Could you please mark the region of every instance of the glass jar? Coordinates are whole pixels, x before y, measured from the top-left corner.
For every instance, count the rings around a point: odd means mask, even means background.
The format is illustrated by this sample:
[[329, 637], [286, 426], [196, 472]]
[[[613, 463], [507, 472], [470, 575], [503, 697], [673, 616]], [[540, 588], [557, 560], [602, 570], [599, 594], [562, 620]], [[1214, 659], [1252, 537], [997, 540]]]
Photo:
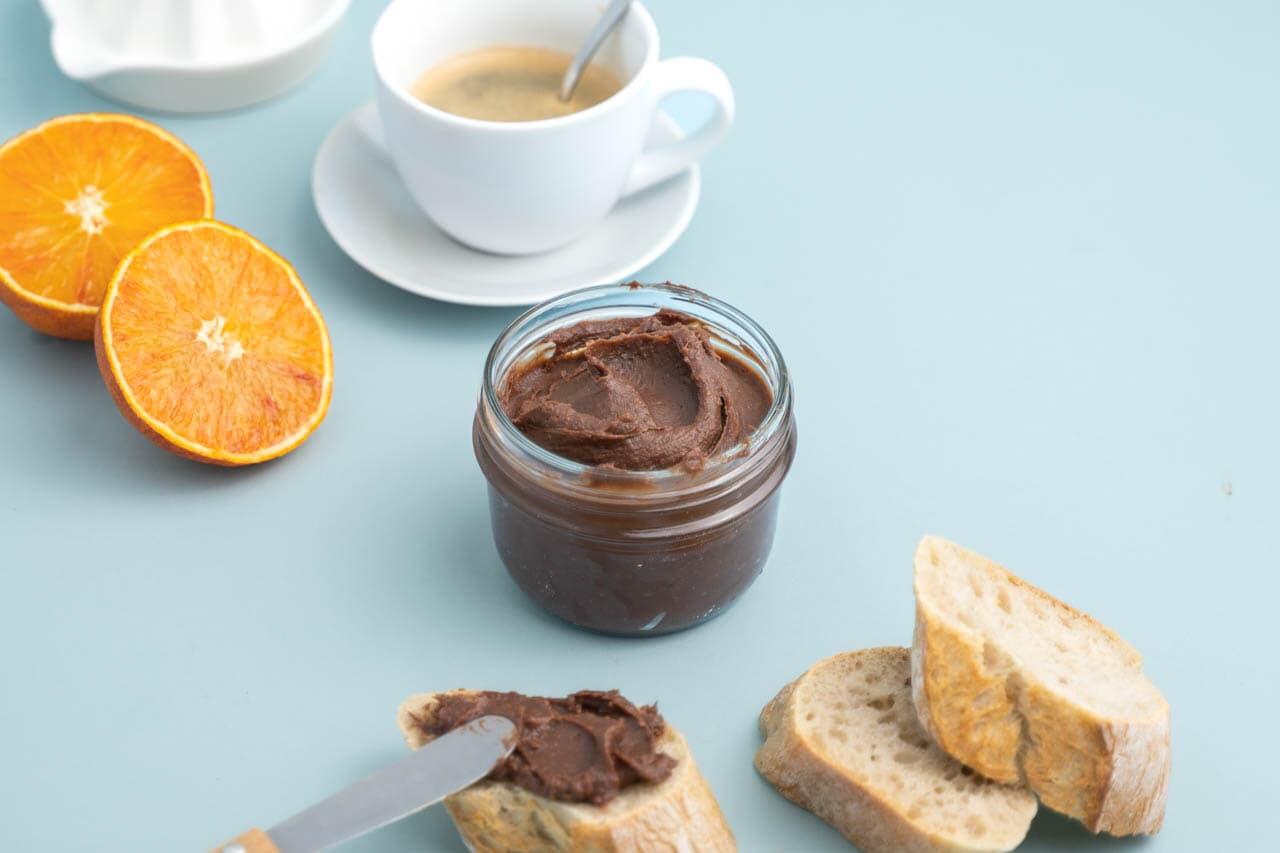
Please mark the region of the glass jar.
[[[525, 593], [549, 612], [580, 627], [609, 634], [647, 636], [679, 631], [713, 618], [738, 598], [761, 573], [773, 543], [781, 483], [792, 465], [796, 443], [791, 384], [783, 358], [765, 331], [745, 314], [699, 291], [673, 284], [634, 284], [586, 288], [543, 303], [516, 319], [497, 339], [487, 359], [472, 436], [477, 460], [488, 481], [492, 529], [497, 549], [510, 575]], [[756, 370], [772, 390], [772, 406], [746, 442], [692, 470], [681, 467], [655, 471], [620, 470], [583, 464], [557, 455], [536, 444], [514, 425], [500, 404], [499, 390], [512, 367], [539, 357], [539, 344], [554, 330], [590, 319], [648, 316], [666, 308], [701, 321], [711, 334], [713, 346]]]

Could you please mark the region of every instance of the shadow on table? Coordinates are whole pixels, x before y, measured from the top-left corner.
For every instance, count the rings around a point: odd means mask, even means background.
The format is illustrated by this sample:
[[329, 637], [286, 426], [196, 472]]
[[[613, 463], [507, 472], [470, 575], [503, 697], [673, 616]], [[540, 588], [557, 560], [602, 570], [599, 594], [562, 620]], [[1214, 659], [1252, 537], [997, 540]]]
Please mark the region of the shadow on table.
[[309, 180], [304, 191], [298, 195], [292, 219], [299, 224], [299, 231], [291, 236], [296, 242], [295, 259], [304, 262], [308, 272], [324, 271], [319, 274], [304, 275], [327, 314], [346, 321], [356, 317], [362, 322], [371, 322], [393, 334], [412, 333], [434, 340], [491, 341], [515, 317], [524, 311], [524, 307], [490, 307], [459, 305], [435, 300], [407, 292], [374, 276], [347, 256], [328, 234], [316, 213]]
[[[554, 640], [579, 641], [586, 639], [601, 647], [655, 648], [669, 642], [681, 642], [682, 633], [645, 637], [618, 637], [585, 631], [547, 612], [524, 594], [508, 573], [493, 543], [486, 484], [475, 466], [449, 466], [428, 479], [410, 471], [403, 482], [383, 483], [385, 490], [403, 497], [382, 507], [366, 521], [373, 526], [364, 533], [379, 546], [380, 562], [366, 567], [365, 572], [378, 572], [377, 586], [398, 591], [388, 605], [404, 609], [406, 623], [419, 625], [424, 633], [434, 629], [429, 621], [418, 618], [422, 601], [433, 601], [447, 610], [467, 613], [467, 622], [489, 628], [466, 638], [472, 653], [509, 653], [511, 639], [535, 630]], [[424, 523], [421, 507], [431, 506], [431, 519]], [[428, 633], [422, 641], [440, 641]]]
[[1041, 807], [1033, 823], [1025, 844], [1019, 849], [1029, 851], [1048, 851], [1079, 850], [1083, 851], [1106, 850], [1114, 851], [1129, 850], [1135, 851], [1144, 849], [1150, 840], [1148, 836], [1119, 838], [1091, 833], [1079, 822]]
[[[312, 450], [309, 442], [280, 460], [236, 470], [198, 463], [161, 451], [124, 420], [103, 384], [91, 342], [60, 340], [32, 331], [8, 311], [0, 307], [0, 358], [12, 371], [22, 371], [22, 381], [33, 387], [18, 389], [32, 410], [27, 429], [40, 448], [58, 448], [56, 466], [70, 474], [98, 473], [115, 491], [125, 486], [157, 492], [182, 492], [248, 485], [255, 477], [267, 475], [274, 466], [299, 462]], [[332, 243], [317, 219], [308, 195], [305, 200], [302, 256], [307, 266], [335, 272], [312, 278], [326, 289], [321, 301], [332, 329], [355, 322], [375, 325], [393, 335], [420, 335], [427, 341], [491, 340], [519, 309], [489, 309], [448, 305], [408, 294], [378, 280], [353, 263]], [[94, 488], [88, 478], [77, 477], [78, 489]], [[335, 340], [335, 350], [341, 352], [341, 340]]]
[[104, 386], [91, 342], [54, 339], [29, 329], [7, 310], [0, 309], [0, 359], [18, 382], [8, 390], [11, 405], [20, 400], [26, 416], [10, 424], [14, 439], [40, 460], [27, 460], [40, 467], [51, 484], [63, 479], [80, 492], [101, 488], [116, 496], [145, 482], [149, 490], [191, 491], [225, 487], [254, 476], [253, 470], [234, 472], [230, 469], [196, 463], [159, 450], [124, 419]]
[[9, 92], [8, 97], [35, 113], [48, 113], [45, 118], [52, 118], [47, 105], [56, 103], [61, 112], [102, 110], [106, 102], [82, 85], [64, 76], [58, 69], [48, 48], [33, 51], [20, 49], [20, 45], [48, 45], [51, 25], [37, 2], [22, 2], [0, 5], [0, 78]]
[[[541, 628], [568, 636], [580, 636], [576, 628], [551, 615], [531, 601], [510, 578], [493, 544], [486, 487], [478, 469], [443, 468], [439, 474], [453, 479], [412, 478], [409, 493], [419, 492], [421, 500], [399, 501], [378, 516], [378, 539], [383, 555], [395, 555], [383, 565], [398, 576], [386, 581], [401, 591], [400, 601], [416, 612], [419, 601], [449, 599], [475, 623], [502, 626], [513, 632], [525, 630], [520, 625], [533, 621]], [[509, 641], [497, 632], [471, 642], [493, 642], [500, 646]], [[433, 507], [429, 528], [424, 529], [420, 512], [423, 506]], [[438, 495], [452, 495], [454, 499], [440, 501]]]

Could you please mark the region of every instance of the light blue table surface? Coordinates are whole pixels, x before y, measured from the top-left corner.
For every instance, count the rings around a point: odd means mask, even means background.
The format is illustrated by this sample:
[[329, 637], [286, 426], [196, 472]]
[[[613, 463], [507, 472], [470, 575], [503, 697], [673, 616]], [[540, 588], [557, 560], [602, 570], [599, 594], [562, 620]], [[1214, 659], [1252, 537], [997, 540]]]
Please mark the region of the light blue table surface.
[[[772, 558], [757, 585], [724, 617], [688, 633], [640, 642], [585, 635], [540, 613], [509, 582], [491, 544], [484, 488], [468, 436], [483, 355], [515, 311], [455, 307], [410, 296], [367, 275], [338, 250], [319, 224], [309, 192], [310, 162], [330, 126], [373, 93], [366, 41], [381, 3], [356, 0], [325, 69], [298, 89], [263, 107], [209, 118], [159, 118], [200, 152], [213, 176], [219, 217], [254, 233], [294, 262], [330, 323], [337, 369], [332, 412], [312, 440], [287, 459], [249, 471], [206, 468], [158, 451], [121, 419], [103, 387], [89, 346], [43, 338], [0, 311], [0, 850], [11, 851], [200, 851], [251, 825], [268, 825], [403, 753], [393, 710], [412, 691], [471, 686], [550, 692], [610, 686], [660, 707], [685, 732], [745, 851], [847, 850], [837, 833], [780, 797], [752, 771], [757, 712], [778, 688], [819, 658], [843, 650], [911, 640], [911, 553], [920, 534], [936, 531], [983, 551], [1109, 624], [1139, 648], [1173, 708], [1174, 769], [1165, 831], [1152, 842], [1094, 840], [1074, 822], [1042, 813], [1026, 850], [1272, 850], [1275, 811], [1277, 528], [1280, 517], [1280, 7], [1273, 3], [745, 3], [653, 1], [667, 55], [702, 54], [725, 67], [738, 92], [738, 125], [705, 165], [703, 203], [685, 237], [640, 277], [692, 283], [748, 311], [775, 335], [795, 376], [800, 438]], [[0, 138], [59, 113], [117, 108], [58, 75], [47, 50], [48, 27], [34, 0], [0, 0]], [[350, 846], [361, 851], [462, 850], [438, 807]]]

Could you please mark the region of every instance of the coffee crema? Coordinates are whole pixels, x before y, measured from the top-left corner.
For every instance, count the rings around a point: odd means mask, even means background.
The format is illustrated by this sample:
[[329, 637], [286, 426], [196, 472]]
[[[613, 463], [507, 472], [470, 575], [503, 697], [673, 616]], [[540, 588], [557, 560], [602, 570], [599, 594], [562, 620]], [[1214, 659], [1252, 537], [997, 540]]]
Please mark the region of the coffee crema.
[[570, 101], [561, 101], [559, 97], [560, 82], [573, 58], [569, 53], [552, 49], [528, 46], [492, 46], [457, 55], [432, 66], [420, 75], [411, 87], [413, 96], [430, 106], [466, 118], [500, 122], [532, 121], [565, 116], [595, 106], [618, 92], [624, 85], [613, 72], [595, 63], [588, 64]]

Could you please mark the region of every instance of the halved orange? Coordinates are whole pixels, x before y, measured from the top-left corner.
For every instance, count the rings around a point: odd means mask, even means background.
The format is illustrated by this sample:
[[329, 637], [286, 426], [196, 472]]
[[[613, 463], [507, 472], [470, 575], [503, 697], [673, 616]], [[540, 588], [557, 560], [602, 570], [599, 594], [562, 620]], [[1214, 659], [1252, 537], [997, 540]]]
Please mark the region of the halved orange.
[[333, 369], [330, 340], [323, 318], [291, 265], [247, 233], [210, 219], [167, 226], [151, 235], [124, 258], [107, 286], [94, 340], [98, 363], [109, 390], [126, 419], [160, 446], [193, 460], [231, 466], [257, 463], [283, 455], [300, 445], [324, 419], [331, 397]]
[[170, 133], [144, 120], [121, 114], [82, 114], [57, 117], [0, 145], [0, 299], [31, 327], [53, 336], [86, 340], [93, 338], [94, 322], [107, 284], [119, 261], [149, 233], [164, 225], [213, 215], [213, 197], [208, 175], [196, 154]]

